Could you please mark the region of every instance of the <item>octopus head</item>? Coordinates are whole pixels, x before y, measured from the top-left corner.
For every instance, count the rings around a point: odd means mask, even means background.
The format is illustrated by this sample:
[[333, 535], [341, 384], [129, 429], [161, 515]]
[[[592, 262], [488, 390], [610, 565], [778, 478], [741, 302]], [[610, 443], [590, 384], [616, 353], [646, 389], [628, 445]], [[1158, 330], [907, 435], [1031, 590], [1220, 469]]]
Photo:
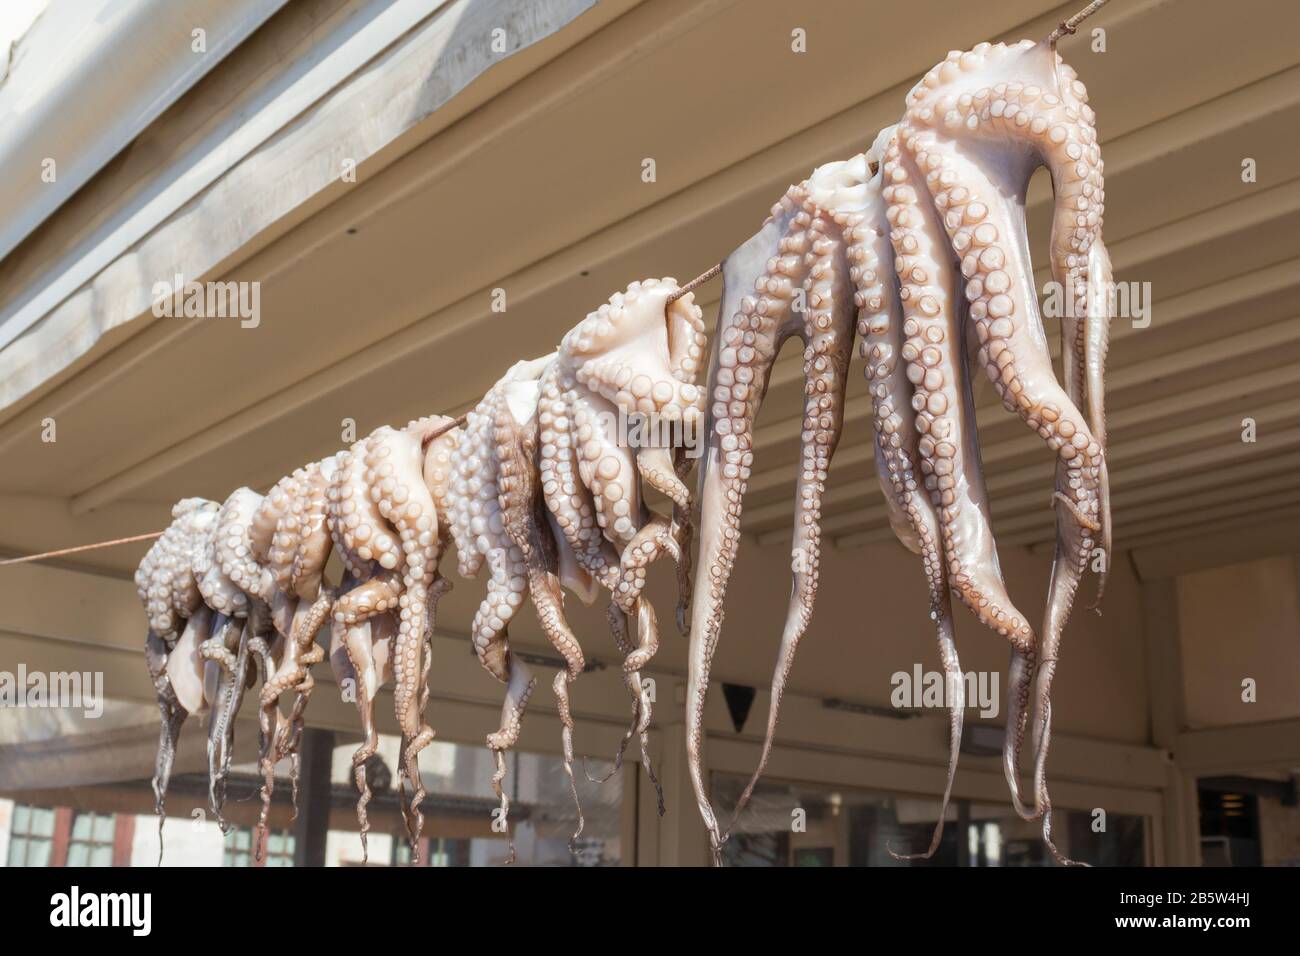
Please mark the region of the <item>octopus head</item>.
[[617, 293], [564, 336], [559, 353], [577, 383], [614, 403], [622, 412], [656, 416], [668, 421], [698, 421], [703, 413], [703, 392], [694, 384], [707, 342], [702, 313], [690, 292], [668, 302], [680, 289], [674, 279], [648, 279], [630, 284], [625, 292]]
[[803, 186], [807, 199], [820, 209], [830, 211], [832, 215], [863, 213], [879, 198], [883, 177], [881, 170], [885, 153], [898, 128], [892, 124], [879, 132], [869, 149], [846, 160], [829, 162], [816, 168]]

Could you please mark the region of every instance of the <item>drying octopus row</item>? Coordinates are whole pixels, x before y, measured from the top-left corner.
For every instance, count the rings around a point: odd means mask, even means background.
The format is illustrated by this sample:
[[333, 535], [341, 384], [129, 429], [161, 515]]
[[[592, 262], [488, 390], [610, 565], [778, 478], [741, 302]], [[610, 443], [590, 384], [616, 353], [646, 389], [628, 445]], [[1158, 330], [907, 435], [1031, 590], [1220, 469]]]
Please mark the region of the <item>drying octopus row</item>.
[[[691, 494], [683, 482], [686, 437], [703, 422], [703, 391], [694, 385], [707, 342], [700, 310], [672, 279], [647, 279], [614, 296], [566, 335], [556, 353], [512, 367], [464, 420], [431, 415], [399, 429], [383, 426], [348, 449], [298, 470], [263, 495], [241, 487], [222, 504], [192, 497], [175, 505], [172, 523], [145, 555], [135, 579], [150, 622], [145, 654], [163, 722], [153, 784], [160, 821], [180, 730], [188, 714], [209, 714], [209, 802], [224, 830], [223, 806], [238, 708], [259, 677], [260, 768], [263, 776], [259, 851], [266, 828], [278, 763], [289, 757], [296, 804], [299, 747], [314, 665], [326, 657], [318, 639], [328, 622], [330, 664], [340, 685], [354, 687], [364, 738], [353, 758], [362, 846], [369, 830], [367, 764], [379, 744], [373, 704], [390, 679], [402, 739], [397, 790], [413, 851], [418, 858], [424, 796], [417, 756], [435, 737], [426, 717], [432, 636], [438, 601], [452, 586], [438, 570], [448, 544], [455, 544], [460, 575], [473, 578], [487, 566], [486, 595], [473, 620], [470, 637], [481, 664], [506, 687], [500, 727], [486, 738], [497, 764], [491, 783], [506, 821], [505, 753], [515, 742], [535, 678], [509, 645], [508, 625], [527, 598], [564, 665], [553, 684], [563, 731], [564, 764], [578, 805], [568, 687], [585, 670], [584, 654], [564, 615], [565, 590], [587, 603], [606, 591], [610, 629], [622, 654], [633, 715], [615, 764], [632, 738], [639, 737], [643, 764], [654, 781], [647, 743], [652, 701], [639, 676], [659, 645], [657, 621], [643, 593], [648, 566], [665, 555], [676, 561], [682, 594], [677, 622], [685, 622], [689, 575]], [[642, 481], [669, 497], [673, 515], [658, 514], [645, 503]], [[623, 439], [637, 421], [662, 426], [642, 433], [668, 442], [630, 445]], [[336, 552], [344, 569], [337, 586], [326, 579], [326, 565]], [[294, 694], [287, 716], [279, 700]], [[576, 838], [584, 825], [579, 805]]]
[[[330, 621], [330, 658], [337, 677], [355, 679], [365, 738], [354, 759], [363, 842], [368, 828], [366, 761], [376, 748], [374, 697], [390, 676], [403, 740], [399, 792], [413, 846], [422, 824], [418, 755], [435, 733], [425, 719], [430, 636], [438, 599], [451, 586], [437, 570], [447, 544], [455, 544], [463, 577], [487, 567], [487, 594], [471, 626], [473, 645], [483, 666], [507, 688], [500, 726], [486, 741], [497, 757], [493, 786], [505, 817], [504, 752], [514, 744], [534, 678], [510, 648], [507, 625], [527, 598], [565, 665], [555, 678], [566, 769], [576, 798], [568, 688], [586, 666], [564, 612], [565, 591], [589, 603], [603, 589], [634, 712], [623, 746], [638, 735], [646, 770], [650, 702], [638, 675], [658, 648], [658, 624], [643, 591], [648, 565], [667, 554], [678, 566], [678, 627], [690, 636], [686, 734], [690, 775], [717, 861], [728, 835], [714, 815], [702, 773], [703, 711], [753, 458], [754, 425], [778, 351], [793, 336], [804, 344], [804, 414], [795, 497], [792, 586], [760, 761], [731, 818], [742, 812], [768, 760], [794, 655], [811, 618], [818, 584], [821, 504], [843, 420], [845, 384], [856, 337], [869, 383], [876, 469], [899, 541], [922, 558], [949, 699], [950, 745], [944, 803], [949, 799], [964, 724], [951, 594], [1011, 645], [1010, 700], [1003, 764], [1016, 811], [1041, 822], [1045, 842], [1056, 858], [1045, 769], [1051, 734], [1051, 690], [1063, 629], [1084, 573], [1100, 557], [1099, 601], [1111, 552], [1103, 384], [1111, 267], [1102, 239], [1103, 167], [1085, 87], [1048, 40], [953, 51], [908, 94], [905, 114], [862, 155], [821, 166], [780, 200], [760, 231], [725, 260], [722, 304], [706, 388], [695, 387], [706, 341], [699, 310], [672, 280], [635, 282], [570, 331], [554, 354], [513, 366], [460, 425], [440, 416], [386, 429], [285, 479], [265, 497], [243, 488], [221, 505], [187, 498], [136, 576], [151, 619], [147, 651], [164, 723], [155, 783], [159, 814], [181, 721], [208, 708], [211, 797], [217, 812], [230, 757], [234, 711], [259, 672], [264, 818], [277, 761], [295, 756], [321, 627]], [[1013, 603], [1000, 570], [975, 426], [974, 377], [982, 369], [1007, 410], [1040, 436], [1055, 458], [1056, 548], [1041, 631]], [[1039, 165], [1048, 168], [1054, 192], [1049, 269], [1069, 298], [1062, 320], [1062, 377], [1056, 375], [1037, 303], [1025, 216], [1028, 180]], [[697, 502], [683, 481], [690, 464], [682, 442], [630, 449], [616, 424], [635, 414], [705, 430]], [[1032, 715], [1033, 801], [1021, 794], [1021, 759]], [[656, 514], [643, 501], [643, 480], [673, 502], [672, 516]], [[335, 549], [346, 570], [337, 587], [325, 580], [325, 562]], [[693, 504], [700, 541], [690, 580]], [[296, 697], [287, 717], [277, 703], [290, 690]], [[942, 811], [926, 853], [940, 845]]]
[[[1003, 762], [1015, 809], [1026, 820], [1042, 819], [1043, 838], [1057, 861], [1068, 862], [1052, 843], [1050, 803], [1045, 774], [1051, 731], [1050, 693], [1063, 629], [1084, 572], [1100, 556], [1099, 601], [1111, 550], [1103, 383], [1111, 267], [1102, 240], [1103, 168], [1085, 87], [1048, 40], [953, 51], [912, 89], [901, 122], [880, 132], [868, 153], [820, 167], [782, 198], [761, 230], [723, 263], [725, 287], [709, 378], [709, 410], [700, 481], [700, 524], [687, 697], [687, 741], [691, 778], [716, 859], [727, 836], [713, 812], [702, 772], [703, 710], [753, 457], [753, 428], [775, 358], [785, 340], [796, 336], [804, 344], [805, 400], [792, 546], [793, 585], [773, 683], [767, 730], [759, 764], [731, 817], [734, 824], [766, 765], [795, 651], [811, 617], [818, 581], [821, 500], [843, 419], [844, 383], [856, 331], [865, 365], [875, 434], [875, 465], [897, 538], [922, 558], [950, 703], [950, 744], [945, 809], [955, 772], [965, 706], [953, 628], [950, 593], [1011, 645], [1010, 698]], [[973, 378], [982, 369], [1004, 405], [1042, 438], [1055, 457], [1056, 547], [1041, 638], [1009, 596], [998, 561], [975, 426]], [[1052, 276], [1070, 298], [1062, 324], [1063, 385], [1055, 374], [1034, 285], [1024, 209], [1030, 176], [1040, 164], [1049, 170], [1055, 197], [1049, 255]], [[1019, 760], [1033, 707], [1034, 788], [1032, 806], [1022, 797]], [[944, 816], [941, 812], [927, 852], [938, 849]]]

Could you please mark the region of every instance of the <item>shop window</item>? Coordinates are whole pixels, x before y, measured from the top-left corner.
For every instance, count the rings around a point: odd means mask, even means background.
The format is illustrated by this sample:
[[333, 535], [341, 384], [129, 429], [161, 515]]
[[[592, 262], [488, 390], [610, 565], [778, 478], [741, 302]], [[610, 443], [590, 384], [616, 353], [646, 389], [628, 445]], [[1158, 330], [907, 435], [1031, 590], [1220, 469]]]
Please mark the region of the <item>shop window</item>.
[[[509, 820], [519, 865], [560, 866], [617, 866], [621, 860], [622, 776], [616, 774], [604, 784], [590, 783], [580, 768], [577, 777], [586, 826], [573, 855], [567, 846], [577, 818], [561, 758], [520, 751], [509, 754], [505, 787], [511, 801]], [[443, 867], [500, 865], [508, 858], [509, 840], [490, 826], [498, 803], [487, 784], [495, 768], [493, 756], [485, 747], [436, 740], [420, 754], [421, 774], [428, 793], [420, 807], [426, 821], [422, 832], [421, 865]], [[366, 772], [375, 792], [368, 809], [372, 829], [369, 836], [369, 864], [409, 865], [411, 856], [392, 768], [398, 765], [401, 738], [384, 734]], [[336, 865], [360, 865], [361, 845], [356, 831], [339, 828], [352, 814], [333, 817], [326, 863]], [[357, 744], [349, 743], [335, 748], [332, 776], [334, 792], [347, 807], [354, 803], [352, 756]], [[612, 768], [611, 762], [593, 759], [586, 766], [593, 777], [601, 777]]]
[[1300, 772], [1271, 771], [1265, 770], [1253, 774], [1199, 778], [1198, 783], [1202, 864], [1208, 866], [1300, 866], [1300, 799], [1297, 786]]
[[115, 815], [106, 813], [80, 812], [73, 815], [68, 848], [67, 866], [111, 866], [113, 862], [113, 851], [116, 828]]
[[55, 810], [16, 804], [13, 811], [7, 866], [16, 867], [38, 867], [50, 865], [54, 840]]
[[287, 831], [272, 831], [268, 834], [263, 866], [271, 867], [290, 867], [294, 866], [295, 839], [294, 835]]
[[[426, 866], [435, 867], [449, 867], [469, 865], [472, 840], [436, 837], [428, 841]], [[392, 865], [406, 866], [411, 863], [411, 851], [409, 842], [403, 839], [394, 839], [392, 843], [393, 854]]]
[[255, 829], [235, 826], [225, 837], [222, 866], [233, 867], [264, 866], [269, 867], [290, 867], [294, 866], [295, 836], [287, 830], [271, 830], [268, 834], [262, 860], [258, 861], [255, 854]]
[[250, 829], [236, 828], [226, 834], [222, 863], [226, 867], [243, 867], [250, 866], [254, 863], [253, 850], [253, 833]]
[[[1022, 821], [1009, 807], [955, 799], [949, 804], [943, 838], [930, 860], [897, 861], [890, 853], [918, 853], [928, 848], [940, 804], [938, 800], [769, 781], [760, 785], [723, 851], [726, 863], [739, 866], [1042, 866], [1050, 863], [1038, 823]], [[1054, 838], [1063, 853], [1097, 865], [1138, 866], [1145, 865], [1145, 822], [1142, 817], [1108, 813], [1102, 831], [1092, 813], [1054, 808]], [[734, 806], [746, 781], [733, 775], [713, 774], [713, 788], [719, 806]]]
[[[511, 802], [509, 836], [492, 826], [498, 803], [489, 784], [496, 766], [491, 752], [480, 743], [436, 741], [421, 753], [420, 764], [427, 793], [421, 808], [425, 820], [419, 857], [422, 865], [446, 867], [499, 865], [507, 859], [512, 836], [519, 866], [613, 866], [623, 860], [624, 774], [615, 774], [603, 785], [590, 782], [579, 763], [577, 778], [586, 825], [575, 855], [568, 848], [577, 817], [561, 757], [520, 751], [509, 754], [504, 786]], [[27, 781], [26, 761], [48, 759], [25, 741], [19, 720], [26, 712], [0, 710], [0, 865], [26, 866], [99, 865], [156, 866], [160, 835], [150, 780], [158, 734], [157, 707], [107, 701], [114, 739], [131, 744], [112, 748], [76, 747], [77, 760], [61, 768], [58, 783], [71, 802], [46, 809], [23, 803], [18, 783]], [[232, 766], [226, 812], [236, 829], [223, 835], [208, 806], [208, 776], [202, 769], [173, 773], [163, 826], [164, 864], [171, 866], [257, 866], [255, 836], [261, 778], [254, 762]], [[312, 815], [322, 832], [289, 831], [292, 789], [283, 778], [274, 793], [271, 821], [276, 830], [268, 837], [263, 866], [286, 866], [305, 851], [329, 865], [360, 865], [363, 861], [356, 817], [352, 757], [359, 743], [357, 735], [339, 733], [329, 741], [332, 762], [300, 780], [299, 806], [328, 807], [328, 813]], [[399, 767], [400, 736], [382, 735], [368, 775], [374, 792], [370, 805], [369, 865], [405, 865], [411, 860], [394, 767]], [[68, 744], [104, 732], [102, 721], [71, 719], [61, 739]], [[608, 759], [592, 759], [584, 768], [600, 778], [613, 767]], [[184, 741], [184, 759], [202, 757], [202, 746]], [[321, 787], [328, 788], [328, 801], [319, 800]]]

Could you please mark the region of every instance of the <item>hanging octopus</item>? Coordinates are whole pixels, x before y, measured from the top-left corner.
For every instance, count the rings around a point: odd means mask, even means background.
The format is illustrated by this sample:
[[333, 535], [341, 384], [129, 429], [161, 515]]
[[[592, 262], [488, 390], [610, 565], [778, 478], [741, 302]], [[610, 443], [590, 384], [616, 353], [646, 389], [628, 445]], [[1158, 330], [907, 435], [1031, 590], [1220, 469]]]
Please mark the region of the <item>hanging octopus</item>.
[[173, 521], [148, 550], [133, 577], [137, 591], [146, 610], [148, 626], [145, 649], [148, 672], [155, 691], [161, 719], [160, 736], [152, 785], [155, 797], [155, 813], [159, 819], [160, 863], [166, 795], [182, 726], [189, 715], [204, 712], [210, 703], [204, 696], [203, 667], [196, 648], [209, 638], [213, 612], [203, 603], [194, 574], [194, 558], [214, 529], [219, 504], [200, 498], [186, 498], [172, 508]]
[[259, 679], [264, 683], [276, 668], [275, 656], [283, 650], [283, 638], [277, 636], [272, 608], [275, 592], [273, 575], [254, 557], [251, 536], [256, 514], [264, 497], [245, 487], [233, 492], [222, 505], [207, 546], [197, 551], [194, 572], [204, 602], [223, 622], [198, 649], [201, 659], [215, 663], [216, 697], [218, 702], [209, 725], [209, 804], [224, 833], [229, 828], [222, 812], [234, 746], [235, 719], [246, 691]]
[[[377, 436], [398, 451], [421, 448], [417, 499], [429, 498], [427, 533], [433, 543], [429, 611], [452, 585], [437, 573], [438, 562], [453, 536], [457, 543], [461, 573], [472, 578], [486, 560], [492, 575], [473, 629], [475, 649], [487, 669], [509, 686], [500, 729], [487, 740], [498, 756], [493, 788], [502, 802], [503, 823], [509, 806], [500, 784], [505, 775], [504, 752], [517, 738], [519, 718], [534, 684], [526, 666], [510, 651], [505, 629], [528, 589], [548, 634], [562, 647], [577, 647], [562, 614], [562, 603], [553, 574], [555, 548], [538, 519], [541, 511], [525, 504], [537, 496], [531, 490], [531, 410], [535, 406], [536, 374], [545, 362], [522, 363], [483, 399], [462, 430], [453, 419], [435, 416], [412, 423], [401, 433], [383, 428], [345, 454], [331, 492], [331, 520], [347, 572], [333, 616], [330, 660], [340, 684], [350, 680], [363, 724], [363, 743], [352, 759], [360, 795], [358, 813], [364, 852], [369, 825], [366, 808], [371, 796], [366, 779], [366, 763], [379, 746], [374, 714], [375, 697], [390, 678], [405, 679], [396, 664], [403, 631], [398, 615], [405, 586], [397, 577], [396, 528], [378, 500], [386, 493], [401, 505], [400, 481], [418, 481], [408, 470], [401, 480], [381, 469], [387, 455], [372, 446]], [[416, 854], [422, 820], [418, 809], [423, 793], [415, 760], [434, 732], [404, 730], [404, 772], [417, 787], [408, 812], [408, 833]], [[431, 657], [425, 651], [419, 670], [405, 669], [415, 706], [413, 716], [422, 726]], [[364, 473], [349, 468], [354, 457], [372, 464]], [[535, 395], [520, 400], [515, 391], [531, 387]], [[526, 416], [522, 423], [514, 419], [515, 411]]]
[[[691, 633], [687, 736], [692, 781], [717, 862], [724, 837], [710, 805], [701, 770], [702, 719], [709, 669], [720, 633], [726, 588], [738, 545], [742, 502], [751, 467], [753, 426], [776, 354], [786, 338], [797, 335], [805, 344], [805, 409], [792, 555], [794, 579], [760, 764], [736, 811], [742, 809], [770, 754], [782, 692], [816, 595], [821, 496], [842, 421], [844, 375], [856, 317], [870, 384], [878, 473], [899, 539], [922, 556], [949, 690], [960, 689], [948, 594], [950, 590], [1012, 645], [1011, 688], [1004, 768], [1017, 812], [1028, 819], [1042, 817], [1044, 838], [1054, 857], [1067, 863], [1052, 843], [1045, 766], [1050, 739], [1050, 689], [1060, 638], [1077, 586], [1096, 550], [1110, 558], [1109, 509], [1104, 453], [1103, 370], [1107, 339], [1106, 291], [1111, 273], [1101, 240], [1102, 166], [1086, 90], [1049, 42], [979, 45], [967, 53], [953, 52], [911, 91], [903, 121], [882, 133], [869, 155], [822, 167], [778, 204], [762, 230], [727, 259], [721, 317], [709, 382], [711, 401], [700, 483], [701, 541]], [[1039, 433], [1056, 457], [1057, 543], [1041, 649], [1028, 618], [1014, 607], [999, 570], [975, 430], [970, 364], [983, 368], [1006, 407]], [[1055, 378], [1033, 284], [1024, 207], [1029, 177], [1039, 164], [1050, 169], [1056, 197], [1049, 259], [1054, 277], [1070, 295], [1070, 315], [1062, 322], [1065, 388]], [[1020, 759], [1036, 669], [1035, 806], [1028, 810], [1020, 796]], [[950, 703], [950, 756], [945, 801], [952, 788], [964, 701], [954, 694]], [[942, 813], [929, 850], [938, 848]]]
[[[147, 554], [137, 573], [137, 585], [150, 608], [151, 632], [147, 656], [163, 713], [164, 728], [155, 780], [159, 812], [184, 713], [214, 710], [209, 726], [209, 801], [224, 830], [222, 808], [233, 749], [234, 721], [246, 690], [256, 679], [247, 669], [250, 657], [264, 684], [259, 698], [263, 779], [260, 834], [264, 834], [277, 762], [287, 756], [293, 758], [294, 807], [297, 803], [298, 751], [304, 709], [313, 685], [309, 667], [324, 656], [314, 642], [334, 597], [322, 576], [330, 547], [322, 508], [324, 485], [333, 470], [332, 458], [294, 473], [265, 497], [241, 487], [221, 505], [190, 498], [175, 507], [176, 520]], [[157, 638], [153, 628], [175, 628], [168, 614], [180, 615], [187, 608], [189, 625], [179, 639]], [[289, 688], [298, 692], [289, 720], [277, 711], [278, 697]], [[184, 705], [177, 698], [175, 687], [185, 688]], [[163, 598], [173, 591], [171, 613]]]
[[153, 785], [160, 832], [165, 815], [165, 797], [182, 724], [190, 714], [212, 714], [208, 725], [209, 802], [220, 824], [226, 826], [222, 810], [233, 745], [234, 722], [245, 692], [255, 678], [248, 668], [250, 658], [263, 676], [272, 668], [278, 647], [267, 647], [264, 618], [253, 611], [248, 592], [233, 579], [249, 584], [246, 567], [236, 568], [231, 556], [243, 546], [237, 519], [252, 493], [242, 488], [223, 505], [197, 498], [185, 499], [173, 508], [174, 521], [147, 552], [134, 577], [150, 623], [145, 658], [157, 697], [162, 721]]
[[[264, 842], [275, 781], [274, 767], [287, 756], [291, 761], [292, 803], [296, 814], [300, 767], [299, 754], [306, 707], [315, 684], [310, 667], [324, 659], [325, 652], [317, 643], [317, 636], [330, 615], [336, 594], [325, 578], [325, 568], [333, 548], [327, 525], [328, 489], [337, 469], [337, 459], [332, 456], [286, 476], [263, 498], [252, 519], [249, 538], [252, 559], [267, 570], [263, 584], [282, 649], [275, 671], [264, 682], [259, 696], [260, 766], [263, 776], [257, 847], [259, 856]], [[280, 696], [292, 689], [296, 695], [287, 721], [278, 710]]]
[[[631, 283], [564, 336], [556, 360], [541, 378], [539, 478], [556, 539], [564, 542], [562, 567], [566, 582], [578, 593], [588, 593], [592, 580], [611, 592], [610, 624], [624, 657], [624, 679], [633, 701], [632, 723], [615, 760], [616, 771], [630, 736], [639, 735], [643, 764], [657, 791], [661, 815], [664, 800], [647, 751], [652, 702], [639, 674], [658, 649], [658, 629], [652, 605], [642, 597], [648, 566], [665, 553], [673, 557], [679, 568], [678, 624], [683, 633], [688, 600], [691, 493], [681, 479], [693, 462], [684, 453], [701, 425], [703, 392], [694, 384], [707, 342], [701, 313], [690, 292], [683, 293], [672, 278]], [[673, 501], [672, 520], [650, 510], [643, 501], [641, 479]], [[656, 440], [631, 442], [629, 427], [648, 424]], [[637, 619], [637, 644], [627, 638], [627, 617]]]
[[[364, 861], [368, 861], [368, 835], [370, 828], [367, 808], [372, 796], [365, 764], [378, 749], [379, 737], [375, 716], [375, 701], [380, 690], [391, 680], [393, 645], [398, 628], [392, 611], [383, 611], [348, 624], [335, 618], [331, 620], [329, 655], [332, 672], [340, 687], [351, 688], [362, 723], [362, 743], [353, 758], [354, 778], [359, 792], [357, 812]], [[358, 582], [348, 574], [344, 578], [339, 593], [345, 593], [356, 586]]]
[[487, 593], [471, 624], [471, 641], [481, 665], [507, 688], [499, 728], [486, 738], [496, 763], [491, 785], [500, 805], [495, 825], [507, 828], [510, 802], [502, 786], [506, 772], [505, 753], [518, 739], [523, 712], [536, 684], [530, 670], [509, 647], [508, 626], [527, 595], [531, 597], [547, 636], [566, 662], [554, 685], [564, 734], [565, 764], [576, 805], [577, 793], [572, 770], [572, 725], [566, 685], [584, 669], [583, 655], [563, 615], [562, 598], [552, 577], [556, 560], [539, 521], [532, 461], [535, 444], [538, 378], [553, 358], [517, 363], [466, 417], [466, 426], [435, 439], [426, 456], [425, 477], [448, 521], [456, 547], [459, 574], [474, 578], [485, 564], [488, 570]]
[[[641, 597], [649, 564], [668, 553], [684, 568], [691, 499], [680, 477], [683, 448], [649, 442], [629, 448], [627, 428], [640, 415], [640, 425], [664, 423], [679, 440], [699, 424], [701, 392], [692, 384], [706, 345], [701, 313], [689, 293], [682, 294], [673, 280], [635, 282], [566, 335], [556, 355], [517, 364], [467, 417], [466, 428], [435, 440], [426, 459], [426, 478], [440, 510], [449, 513], [462, 576], [475, 576], [485, 559], [491, 572], [487, 596], [474, 621], [471, 635], [483, 666], [508, 687], [500, 729], [487, 739], [498, 766], [492, 782], [505, 822], [510, 804], [500, 785], [505, 773], [505, 753], [515, 742], [534, 679], [508, 647], [507, 626], [527, 593], [548, 638], [565, 663], [552, 685], [562, 726], [564, 765], [579, 818], [571, 843], [582, 833], [583, 821], [573, 768], [573, 725], [568, 687], [585, 669], [584, 655], [563, 614], [563, 587], [590, 603], [597, 582], [611, 592], [610, 627], [625, 658], [624, 676], [633, 700], [633, 722], [618, 753], [617, 767], [630, 736], [640, 734], [644, 767], [658, 790], [648, 751], [649, 699], [639, 674], [659, 645], [652, 605]], [[646, 508], [639, 489], [642, 476], [675, 502], [672, 522]], [[627, 639], [627, 615], [637, 615], [638, 644]], [[449, 461], [454, 477], [444, 481]]]
[[[369, 828], [366, 807], [372, 795], [366, 779], [366, 763], [379, 743], [373, 719], [373, 695], [390, 667], [395, 684], [395, 709], [402, 736], [399, 794], [415, 861], [419, 860], [419, 838], [424, 820], [418, 808], [426, 794], [418, 767], [418, 754], [435, 738], [424, 716], [428, 698], [429, 642], [438, 600], [451, 586], [436, 573], [447, 538], [423, 475], [424, 447], [451, 420], [435, 415], [397, 430], [384, 425], [340, 455], [328, 488], [327, 527], [347, 573], [332, 606], [332, 649], [344, 649], [358, 687], [357, 703], [363, 719], [364, 740], [353, 756], [354, 777], [360, 794], [358, 812], [364, 849]], [[387, 639], [386, 622], [365, 624], [390, 612], [397, 628], [391, 644], [376, 648], [376, 642]], [[405, 784], [409, 781], [413, 790], [409, 806], [405, 801]], [[376, 655], [384, 661], [376, 672]]]

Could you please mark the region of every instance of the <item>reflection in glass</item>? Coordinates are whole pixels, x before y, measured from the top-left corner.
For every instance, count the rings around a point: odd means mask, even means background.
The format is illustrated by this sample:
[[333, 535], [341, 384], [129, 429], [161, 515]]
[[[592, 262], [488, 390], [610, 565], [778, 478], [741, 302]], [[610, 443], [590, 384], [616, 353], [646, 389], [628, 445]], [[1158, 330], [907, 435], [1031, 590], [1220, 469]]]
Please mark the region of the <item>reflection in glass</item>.
[[[931, 860], [898, 861], [890, 854], [922, 852], [928, 847], [940, 805], [938, 800], [769, 781], [761, 783], [723, 851], [728, 866], [1042, 866], [1050, 863], [1037, 823], [1022, 820], [1007, 807], [956, 800], [950, 802], [942, 841]], [[1095, 829], [1101, 823], [1092, 813], [1056, 807], [1054, 833], [1059, 848], [1068, 855], [1097, 865], [1142, 866], [1146, 860], [1144, 818], [1107, 813], [1104, 833]], [[719, 806], [735, 806], [746, 781], [737, 775], [712, 774], [712, 788]]]
[[[568, 844], [576, 823], [576, 814], [562, 760], [555, 756], [513, 751], [508, 757], [505, 786], [511, 802], [509, 821], [519, 865], [554, 866], [617, 866], [621, 859], [622, 777], [616, 774], [604, 784], [591, 783], [579, 770], [578, 785], [586, 826], [572, 854]], [[493, 831], [493, 812], [498, 806], [488, 783], [494, 769], [493, 757], [486, 748], [435, 741], [419, 755], [421, 772], [428, 794], [420, 808], [425, 818], [420, 863], [430, 866], [488, 866], [504, 864], [510, 855], [507, 835]], [[377, 761], [368, 774], [375, 792], [368, 810], [371, 823], [369, 864], [407, 865], [411, 858], [391, 767], [397, 766], [400, 738], [381, 735]], [[327, 844], [327, 863], [334, 865], [362, 865], [362, 853], [354, 814], [331, 814], [331, 830]], [[355, 745], [351, 743], [335, 748], [332, 777], [336, 794], [346, 794], [345, 807], [355, 806], [351, 760]], [[593, 759], [588, 766], [592, 777], [602, 777], [613, 764]]]
[[[293, 866], [298, 849], [333, 866], [362, 864], [351, 761], [357, 738], [341, 734], [335, 736], [322, 832], [307, 836], [291, 815], [288, 760], [280, 767], [270, 820], [272, 829], [259, 862], [255, 842], [261, 780], [250, 747], [232, 769], [225, 812], [232, 829], [224, 835], [210, 812], [201, 747], [182, 751], [196, 760], [173, 775], [163, 830], [166, 866]], [[150, 783], [157, 737], [155, 709], [137, 730], [136, 762], [119, 765], [106, 783], [85, 782], [61, 791], [77, 802], [71, 807], [45, 808], [22, 803], [19, 790], [0, 791], [0, 863], [12, 866], [109, 866], [115, 862], [152, 867], [157, 864], [159, 828]], [[588, 782], [579, 769], [578, 782], [587, 827], [572, 854], [567, 846], [577, 819], [562, 761], [558, 756], [520, 752], [510, 755], [506, 785], [511, 800], [510, 825], [520, 866], [610, 866], [622, 861], [623, 777], [618, 774], [602, 785]], [[425, 818], [420, 855], [422, 866], [494, 866], [507, 860], [509, 843], [506, 834], [494, 832], [492, 811], [499, 806], [489, 786], [495, 763], [486, 747], [436, 741], [420, 755], [421, 768], [428, 794], [421, 808]], [[369, 775], [374, 794], [370, 807], [369, 865], [407, 865], [411, 859], [394, 776], [401, 738], [383, 735]], [[321, 820], [321, 802], [309, 779], [301, 780], [300, 809], [315, 801], [314, 819]], [[596, 778], [609, 771], [611, 764], [593, 759], [588, 768]], [[16, 779], [20, 775], [11, 763], [6, 767]]]

